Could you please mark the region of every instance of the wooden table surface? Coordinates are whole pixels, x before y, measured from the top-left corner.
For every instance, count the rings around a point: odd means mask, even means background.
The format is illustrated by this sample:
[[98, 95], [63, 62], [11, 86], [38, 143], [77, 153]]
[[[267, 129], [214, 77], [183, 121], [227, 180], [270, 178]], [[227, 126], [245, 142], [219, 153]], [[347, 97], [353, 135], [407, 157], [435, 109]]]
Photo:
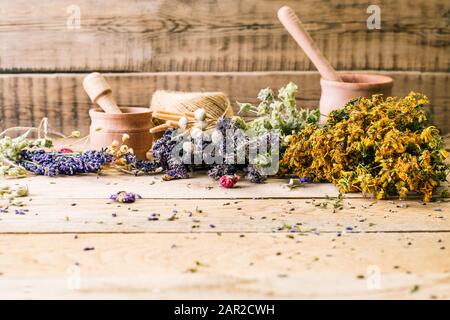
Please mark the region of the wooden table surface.
[[[311, 185], [291, 191], [284, 186], [287, 181], [274, 179], [263, 185], [240, 182], [237, 189], [223, 189], [210, 179], [202, 175], [188, 180], [162, 182], [159, 176], [135, 177], [108, 172], [100, 176], [47, 178], [34, 177], [18, 180], [2, 180], [3, 185], [28, 185], [30, 194], [22, 208], [10, 206], [7, 212], [0, 213], [0, 299], [11, 298], [37, 299], [42, 298], [68, 299], [115, 298], [164, 298], [168, 299], [225, 298], [450, 298], [450, 204], [443, 201], [423, 205], [418, 201], [377, 201], [362, 198], [359, 194], [349, 195], [344, 201], [344, 210], [334, 210], [332, 201], [323, 198], [337, 195], [336, 187], [328, 184]], [[114, 203], [107, 199], [111, 194], [123, 190], [137, 192], [143, 197], [131, 205]], [[326, 209], [315, 206], [324, 201], [330, 203]], [[16, 214], [15, 209], [25, 209], [25, 215]], [[155, 214], [159, 215], [159, 221], [148, 220]]]

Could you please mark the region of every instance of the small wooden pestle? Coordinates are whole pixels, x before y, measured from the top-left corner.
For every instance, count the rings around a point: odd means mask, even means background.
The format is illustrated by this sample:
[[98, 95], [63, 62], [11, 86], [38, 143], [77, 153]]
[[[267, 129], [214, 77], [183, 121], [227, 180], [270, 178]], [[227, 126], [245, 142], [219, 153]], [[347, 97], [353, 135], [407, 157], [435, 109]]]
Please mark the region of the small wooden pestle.
[[94, 72], [85, 77], [83, 81], [83, 86], [86, 92], [90, 98], [92, 102], [98, 104], [105, 113], [112, 114], [121, 114], [122, 112], [117, 105], [112, 95], [112, 90], [110, 86], [104, 77], [98, 72]]
[[312, 38], [304, 28], [300, 20], [292, 9], [288, 6], [284, 6], [278, 10], [278, 17], [283, 25], [317, 68], [323, 79], [333, 81], [341, 82], [343, 81], [339, 75], [330, 64], [329, 62], [318, 48]]

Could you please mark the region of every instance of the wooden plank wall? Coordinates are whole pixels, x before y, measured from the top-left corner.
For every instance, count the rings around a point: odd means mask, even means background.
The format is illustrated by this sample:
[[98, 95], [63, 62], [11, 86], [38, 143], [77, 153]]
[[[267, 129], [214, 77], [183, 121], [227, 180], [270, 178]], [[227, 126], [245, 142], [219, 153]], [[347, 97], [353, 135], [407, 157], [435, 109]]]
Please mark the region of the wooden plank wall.
[[[259, 89], [268, 85], [278, 87], [290, 80], [295, 80], [301, 88], [300, 102], [308, 106], [316, 106], [320, 91], [318, 76], [310, 62], [284, 30], [276, 18], [276, 10], [286, 3], [297, 11], [320, 48], [338, 70], [362, 70], [379, 71], [393, 75], [397, 80], [394, 93], [398, 95], [406, 94], [410, 90], [421, 90], [432, 99], [433, 120], [446, 132], [450, 131], [448, 116], [450, 55], [450, 2], [441, 0], [393, 1], [381, 0], [376, 3], [381, 9], [381, 30], [368, 30], [366, 25], [368, 1], [358, 0], [282, 0], [103, 0], [99, 1], [81, 0], [1, 0], [0, 8], [0, 124], [2, 128], [14, 125], [36, 125], [42, 116], [48, 115], [54, 128], [67, 132], [75, 128], [86, 132], [89, 122], [87, 115], [89, 105], [80, 83], [84, 73], [96, 70], [109, 73], [119, 102], [124, 105], [147, 105], [154, 89], [166, 88], [188, 90], [222, 90], [230, 94], [231, 100], [247, 100], [254, 97]], [[81, 11], [80, 29], [72, 29], [67, 27], [75, 4]]]
[[[298, 105], [309, 107], [316, 107], [320, 96], [319, 77], [318, 72], [268, 72], [192, 73], [111, 73], [105, 74], [117, 97], [118, 104], [122, 106], [148, 106], [152, 92], [158, 89], [189, 91], [213, 91], [222, 90], [235, 101], [255, 101], [260, 88], [271, 86], [278, 88], [291, 81], [299, 84]], [[48, 116], [53, 129], [64, 132], [69, 133], [73, 130], [80, 130], [87, 134], [90, 121], [88, 114], [91, 104], [82, 87], [83, 74], [64, 74], [60, 73], [51, 75], [41, 74], [0, 75], [0, 87], [3, 93], [0, 97], [0, 114], [2, 127], [21, 126], [27, 126], [33, 123], [38, 123], [42, 117]], [[384, 73], [393, 77], [396, 81], [394, 95], [406, 95], [411, 90], [419, 92], [428, 92], [433, 99], [433, 106], [428, 109], [434, 113], [434, 122], [441, 127], [448, 127], [450, 116], [446, 109], [450, 102], [450, 97], [447, 92], [450, 85], [450, 75], [446, 73], [396, 72], [388, 72]]]

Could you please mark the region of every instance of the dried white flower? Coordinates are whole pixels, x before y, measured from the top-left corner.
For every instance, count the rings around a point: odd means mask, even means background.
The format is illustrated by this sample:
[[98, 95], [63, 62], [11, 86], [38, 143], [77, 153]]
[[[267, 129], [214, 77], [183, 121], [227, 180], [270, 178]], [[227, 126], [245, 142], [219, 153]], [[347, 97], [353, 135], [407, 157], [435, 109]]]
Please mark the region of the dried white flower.
[[206, 118], [206, 113], [204, 109], [202, 108], [197, 109], [194, 113], [194, 116], [196, 120], [200, 121], [204, 121]]

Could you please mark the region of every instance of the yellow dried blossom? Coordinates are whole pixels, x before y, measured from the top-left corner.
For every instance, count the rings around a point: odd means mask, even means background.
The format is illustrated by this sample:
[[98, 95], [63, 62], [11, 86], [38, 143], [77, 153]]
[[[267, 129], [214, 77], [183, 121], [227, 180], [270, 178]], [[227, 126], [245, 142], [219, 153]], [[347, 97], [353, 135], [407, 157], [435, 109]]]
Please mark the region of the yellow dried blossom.
[[412, 92], [407, 96], [401, 99], [390, 97], [385, 99], [380, 95], [375, 95], [370, 98], [361, 98], [351, 101], [341, 109], [334, 111], [329, 115], [327, 123], [322, 127], [315, 125], [309, 125], [298, 134], [290, 137], [290, 143], [280, 163], [282, 173], [291, 173], [302, 177], [307, 176], [317, 182], [331, 182], [339, 186], [341, 192], [360, 192], [373, 194], [380, 199], [395, 195], [402, 198], [411, 192], [417, 192], [423, 195], [424, 201], [430, 201], [440, 181], [445, 181], [449, 167], [444, 162], [448, 155], [438, 129], [428, 124], [423, 107], [429, 101], [426, 96]]
[[72, 131], [70, 135], [69, 134], [68, 138], [79, 138], [81, 134], [80, 131], [74, 130], [76, 131]]
[[129, 135], [125, 133], [125, 134], [122, 135], [122, 142], [124, 142], [129, 139], [130, 139], [130, 136]]

